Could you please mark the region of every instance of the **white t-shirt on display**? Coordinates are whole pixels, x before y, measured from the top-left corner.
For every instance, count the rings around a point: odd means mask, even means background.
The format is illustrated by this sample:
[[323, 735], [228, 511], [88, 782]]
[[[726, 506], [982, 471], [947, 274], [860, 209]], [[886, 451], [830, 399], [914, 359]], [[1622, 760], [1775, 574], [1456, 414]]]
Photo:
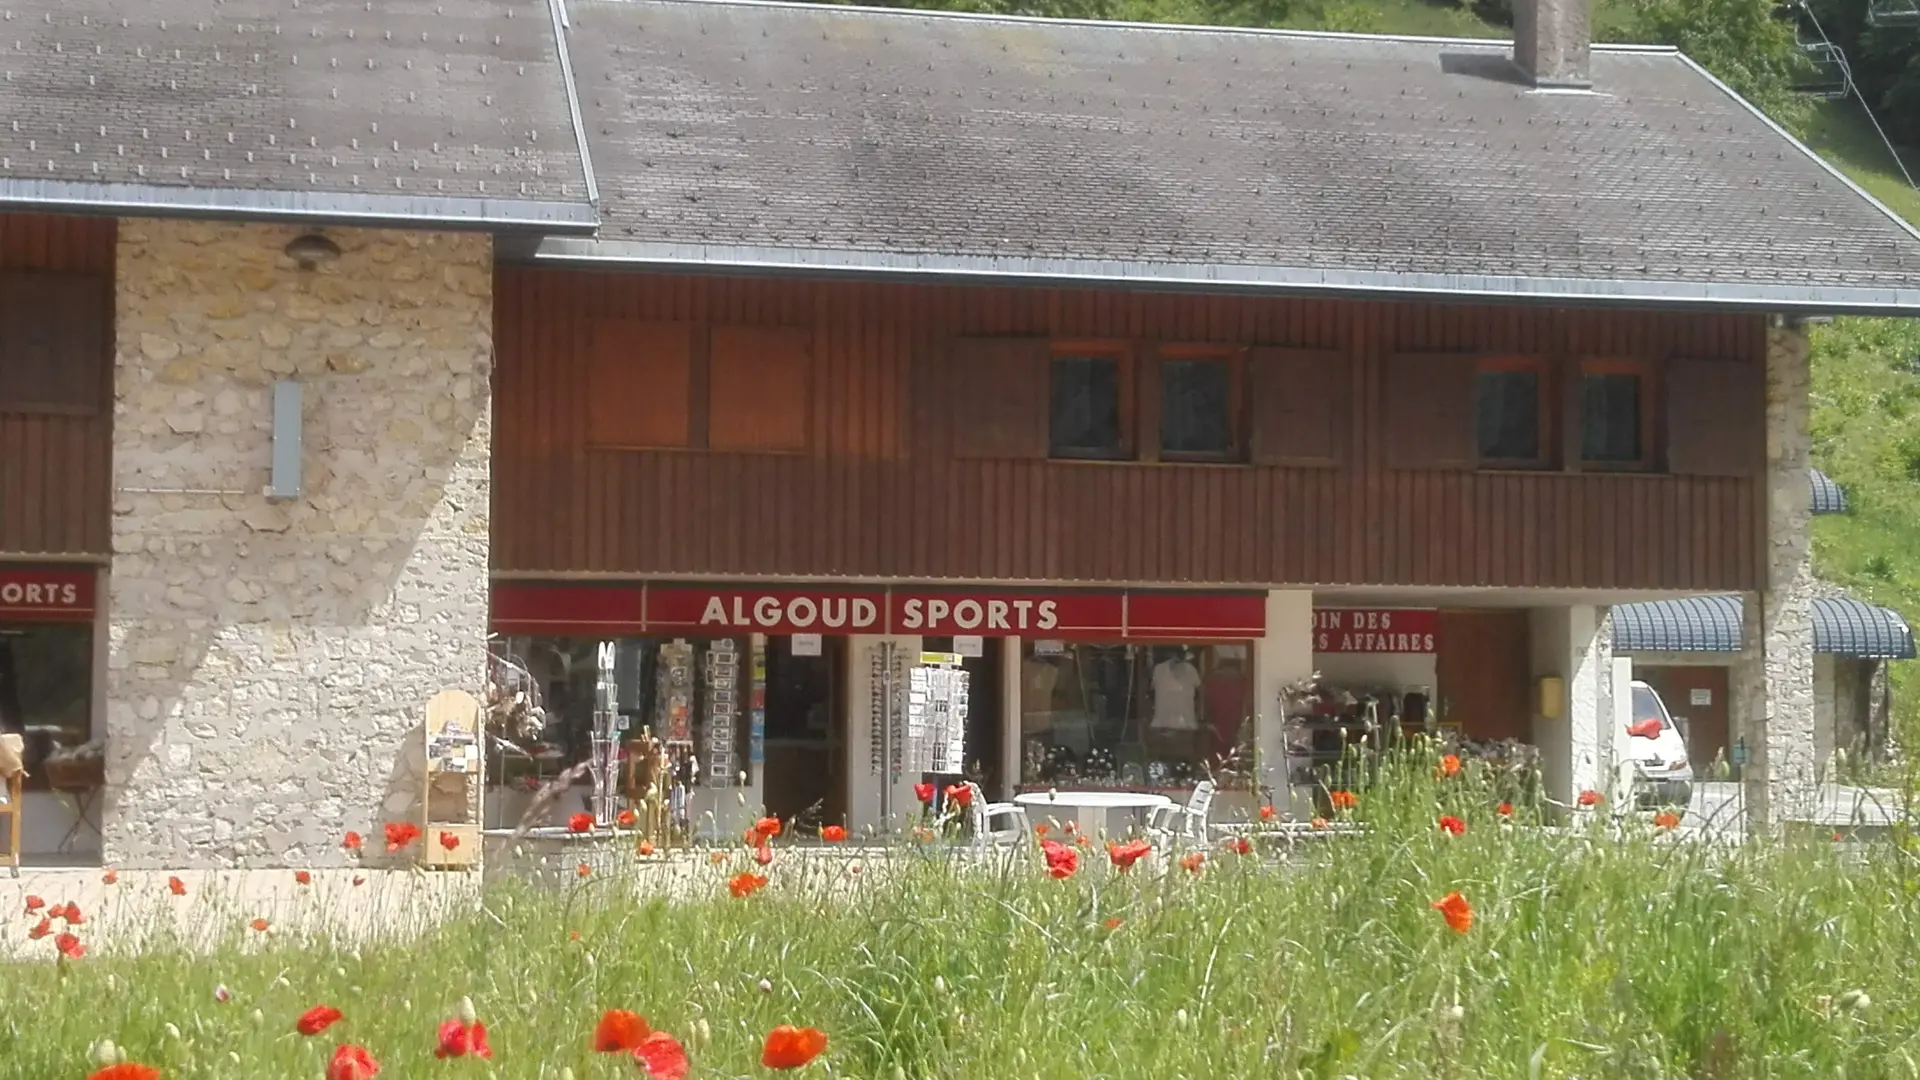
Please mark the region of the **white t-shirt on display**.
[[1152, 727], [1189, 731], [1198, 729], [1196, 697], [1202, 682], [1199, 672], [1192, 664], [1184, 659], [1171, 659], [1157, 664], [1152, 673], [1152, 685], [1154, 697]]

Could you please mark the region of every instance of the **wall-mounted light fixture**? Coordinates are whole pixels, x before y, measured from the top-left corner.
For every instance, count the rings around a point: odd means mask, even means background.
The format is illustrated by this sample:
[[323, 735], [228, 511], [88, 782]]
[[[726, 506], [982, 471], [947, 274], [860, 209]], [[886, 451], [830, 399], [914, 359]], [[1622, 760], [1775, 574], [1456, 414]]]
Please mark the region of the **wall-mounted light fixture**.
[[316, 233], [307, 233], [293, 239], [284, 248], [285, 253], [303, 269], [312, 270], [322, 263], [338, 260], [342, 253], [340, 247], [326, 236]]

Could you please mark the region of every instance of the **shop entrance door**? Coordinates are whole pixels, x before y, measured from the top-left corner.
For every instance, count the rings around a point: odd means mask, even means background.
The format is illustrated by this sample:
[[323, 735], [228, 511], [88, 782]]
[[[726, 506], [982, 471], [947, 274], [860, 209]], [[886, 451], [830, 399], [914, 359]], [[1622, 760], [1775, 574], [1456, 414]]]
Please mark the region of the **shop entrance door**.
[[1687, 744], [1690, 761], [1698, 776], [1705, 777], [1716, 756], [1725, 754], [1729, 741], [1728, 667], [1720, 666], [1636, 666], [1634, 676], [1654, 688], [1679, 726]]
[[767, 659], [764, 797], [767, 811], [811, 834], [821, 825], [843, 822], [846, 814], [846, 784], [842, 748], [845, 738], [844, 696], [846, 639], [823, 637], [820, 656], [794, 655], [791, 636], [769, 637]]
[[[1003, 649], [1002, 639], [985, 638], [981, 656], [963, 657], [961, 667], [967, 674], [968, 711], [964, 744], [964, 765], [969, 776], [981, 776], [982, 791], [991, 799], [1011, 798], [1010, 778], [1003, 776], [1002, 757], [1003, 739], [1001, 674]], [[930, 652], [952, 653], [954, 638], [941, 636], [930, 636], [923, 639], [923, 650]]]
[[1442, 611], [1438, 614], [1436, 672], [1440, 722], [1459, 725], [1466, 738], [1490, 741], [1510, 738], [1531, 743], [1531, 644], [1527, 611], [1514, 611]]

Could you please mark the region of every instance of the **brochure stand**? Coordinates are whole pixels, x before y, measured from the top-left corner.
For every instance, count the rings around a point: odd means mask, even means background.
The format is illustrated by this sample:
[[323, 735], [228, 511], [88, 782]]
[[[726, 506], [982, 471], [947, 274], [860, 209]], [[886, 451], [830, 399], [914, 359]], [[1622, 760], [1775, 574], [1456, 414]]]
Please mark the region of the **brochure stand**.
[[422, 863], [431, 869], [466, 869], [478, 864], [481, 848], [482, 793], [481, 710], [478, 699], [463, 690], [449, 689], [434, 695], [427, 703], [424, 730], [426, 764], [421, 802], [423, 814]]

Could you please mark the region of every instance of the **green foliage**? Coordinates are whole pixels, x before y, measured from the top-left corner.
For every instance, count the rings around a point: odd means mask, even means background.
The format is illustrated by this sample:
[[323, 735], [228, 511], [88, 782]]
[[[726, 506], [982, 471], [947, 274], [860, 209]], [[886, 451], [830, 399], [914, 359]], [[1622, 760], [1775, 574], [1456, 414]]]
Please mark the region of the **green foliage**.
[[1804, 62], [1795, 42], [1793, 25], [1774, 16], [1775, 0], [1629, 0], [1625, 32], [1630, 40], [1676, 46], [1739, 93], [1785, 124], [1800, 123], [1810, 110], [1805, 98], [1792, 91], [1792, 85]]
[[1848, 57], [1854, 80], [1894, 140], [1910, 146], [1920, 146], [1920, 27], [1871, 27], [1867, 21], [1869, 0], [1811, 0], [1812, 22], [1817, 21], [1819, 30]]

